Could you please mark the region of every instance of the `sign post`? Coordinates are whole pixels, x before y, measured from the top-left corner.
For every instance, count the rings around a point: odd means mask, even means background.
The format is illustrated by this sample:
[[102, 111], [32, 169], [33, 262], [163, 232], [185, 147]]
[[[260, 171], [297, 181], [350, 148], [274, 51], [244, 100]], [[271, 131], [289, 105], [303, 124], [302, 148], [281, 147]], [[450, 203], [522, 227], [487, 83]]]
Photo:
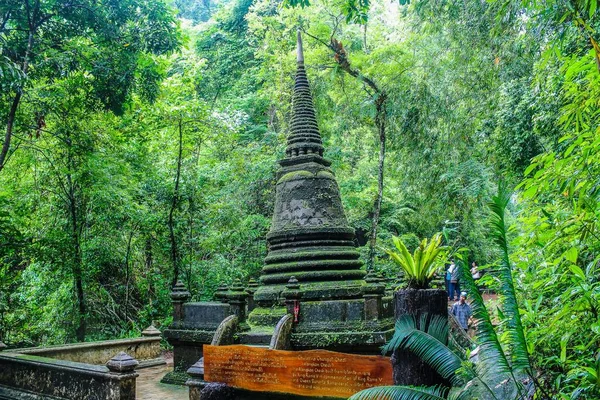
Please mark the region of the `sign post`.
[[392, 366], [389, 357], [358, 355], [334, 352], [324, 350], [294, 351], [273, 350], [242, 345], [222, 346], [214, 346], [204, 345], [205, 380], [211, 382], [220, 382], [235, 387], [252, 391], [285, 393], [298, 395], [346, 398], [361, 390], [375, 386], [392, 385]]

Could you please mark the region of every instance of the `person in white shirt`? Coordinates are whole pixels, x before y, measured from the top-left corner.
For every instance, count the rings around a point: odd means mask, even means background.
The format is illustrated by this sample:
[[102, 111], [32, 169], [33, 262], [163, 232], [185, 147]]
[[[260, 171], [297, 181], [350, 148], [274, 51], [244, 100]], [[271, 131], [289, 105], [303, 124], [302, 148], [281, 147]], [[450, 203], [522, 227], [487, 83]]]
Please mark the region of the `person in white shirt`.
[[481, 273], [475, 261], [473, 261], [471, 270], [472, 278], [476, 281], [480, 279], [481, 277]]

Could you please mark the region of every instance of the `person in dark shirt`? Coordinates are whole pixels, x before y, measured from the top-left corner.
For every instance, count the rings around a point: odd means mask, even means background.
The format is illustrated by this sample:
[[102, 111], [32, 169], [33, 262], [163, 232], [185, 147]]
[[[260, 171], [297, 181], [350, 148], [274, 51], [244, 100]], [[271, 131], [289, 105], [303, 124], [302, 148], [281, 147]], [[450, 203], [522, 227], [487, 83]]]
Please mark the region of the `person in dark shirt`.
[[455, 303], [452, 307], [451, 311], [458, 321], [461, 327], [466, 331], [468, 330], [468, 321], [472, 315], [472, 311], [470, 306], [466, 303], [466, 299], [467, 293], [465, 292], [461, 292], [459, 301]]
[[[448, 269], [449, 274], [450, 272], [449, 295], [449, 300], [451, 301], [458, 300], [458, 294], [460, 293], [459, 278], [460, 277], [459, 268], [457, 264], [455, 264], [454, 260], [451, 260], [451, 263]], [[456, 291], [456, 297], [454, 296]]]

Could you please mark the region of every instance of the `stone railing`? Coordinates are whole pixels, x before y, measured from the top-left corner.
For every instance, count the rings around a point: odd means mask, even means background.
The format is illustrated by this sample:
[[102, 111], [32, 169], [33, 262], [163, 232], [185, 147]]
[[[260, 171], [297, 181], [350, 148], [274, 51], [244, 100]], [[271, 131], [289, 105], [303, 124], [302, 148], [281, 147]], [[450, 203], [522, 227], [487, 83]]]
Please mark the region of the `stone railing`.
[[0, 356], [0, 398], [38, 400], [72, 400], [91, 399], [114, 400], [136, 400], [136, 379], [138, 375], [134, 370], [138, 362], [123, 352], [114, 357], [104, 366], [94, 365], [21, 354], [2, 352]]
[[161, 358], [160, 337], [160, 332], [152, 326], [145, 330], [140, 338], [133, 338], [92, 342], [77, 343], [62, 345], [26, 348], [10, 349], [9, 352], [15, 354], [31, 355], [53, 359], [96, 365], [104, 365], [111, 357], [120, 352], [124, 352], [130, 355], [134, 358], [139, 361], [141, 368], [165, 364], [165, 360]]

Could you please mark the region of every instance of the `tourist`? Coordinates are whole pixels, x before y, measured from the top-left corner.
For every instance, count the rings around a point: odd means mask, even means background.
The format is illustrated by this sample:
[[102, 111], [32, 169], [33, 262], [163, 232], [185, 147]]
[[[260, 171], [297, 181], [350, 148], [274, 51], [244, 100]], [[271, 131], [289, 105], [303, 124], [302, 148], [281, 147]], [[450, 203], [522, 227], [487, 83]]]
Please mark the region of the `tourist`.
[[460, 293], [459, 278], [459, 268], [452, 259], [450, 266], [448, 270], [450, 273], [449, 296], [449, 300], [453, 301], [459, 299], [457, 295], [455, 299], [455, 293]]
[[481, 277], [481, 273], [475, 261], [473, 261], [471, 271], [472, 277], [474, 281], [478, 281]]
[[446, 266], [445, 279], [445, 286], [448, 296], [449, 301], [453, 296], [451, 296], [450, 291], [450, 287], [451, 273], [449, 270], [449, 265]]
[[466, 299], [467, 293], [465, 292], [461, 292], [459, 301], [454, 304], [451, 311], [456, 318], [460, 326], [466, 331], [468, 330], [468, 324], [469, 320], [472, 315], [472, 311], [470, 306], [466, 303]]

